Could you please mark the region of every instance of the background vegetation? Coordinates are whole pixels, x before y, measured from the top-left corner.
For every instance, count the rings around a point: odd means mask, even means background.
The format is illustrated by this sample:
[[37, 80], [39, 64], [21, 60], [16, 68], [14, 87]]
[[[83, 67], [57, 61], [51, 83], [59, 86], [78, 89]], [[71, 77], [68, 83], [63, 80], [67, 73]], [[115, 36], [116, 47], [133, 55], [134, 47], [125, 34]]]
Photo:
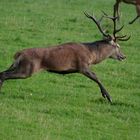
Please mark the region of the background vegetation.
[[[119, 62], [111, 60], [107, 60], [100, 64], [92, 68], [98, 75], [113, 98], [113, 105], [109, 104], [106, 100], [102, 99], [100, 92], [96, 84], [87, 78], [79, 74], [71, 74], [66, 76], [55, 74], [51, 74], [47, 72], [42, 72], [26, 80], [13, 80], [5, 82], [5, 83], [0, 94], [0, 140], [85, 140], [139, 140], [140, 136], [140, 51], [140, 45], [139, 41], [140, 37], [140, 22], [138, 21], [132, 25], [128, 25], [128, 22], [136, 15], [134, 6], [123, 4], [121, 6], [121, 21], [118, 26], [125, 24], [125, 27], [121, 34], [131, 34], [131, 39], [127, 42], [120, 42], [121, 48], [128, 58], [123, 62]], [[16, 51], [26, 48], [48, 46], [72, 41], [79, 42], [84, 42], [95, 41], [102, 38], [94, 23], [88, 20], [83, 13], [83, 11], [94, 12], [97, 17], [101, 17], [101, 9], [112, 15], [112, 11], [115, 0], [32, 0], [0, 0], [0, 71], [5, 70], [12, 62], [13, 56]], [[111, 29], [111, 22], [103, 20], [103, 25]]]

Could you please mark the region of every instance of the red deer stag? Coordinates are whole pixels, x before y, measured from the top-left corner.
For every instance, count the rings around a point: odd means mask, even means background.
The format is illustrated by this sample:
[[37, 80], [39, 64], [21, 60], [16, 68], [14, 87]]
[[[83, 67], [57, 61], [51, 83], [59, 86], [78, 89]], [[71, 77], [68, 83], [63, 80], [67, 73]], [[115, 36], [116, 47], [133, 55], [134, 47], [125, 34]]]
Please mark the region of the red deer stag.
[[114, 6], [114, 17], [118, 16], [119, 19], [119, 4], [122, 2], [129, 4], [135, 5], [136, 7], [137, 16], [130, 22], [128, 23], [131, 24], [137, 20], [140, 16], [140, 0], [116, 0], [116, 2]]
[[75, 72], [80, 73], [84, 75], [97, 83], [101, 91], [103, 97], [108, 99], [108, 101], [112, 101], [110, 96], [109, 94], [95, 74], [95, 73], [90, 70], [90, 66], [93, 64], [94, 65], [99, 63], [107, 58], [112, 58], [120, 61], [124, 59], [125, 59], [125, 57], [120, 50], [120, 46], [116, 43], [118, 40], [123, 41], [130, 39], [125, 36], [116, 36], [116, 33], [120, 31], [123, 27], [119, 28], [121, 29], [116, 29], [116, 19], [118, 18], [111, 18], [113, 21], [114, 28], [113, 35], [106, 34], [101, 27], [98, 21], [92, 16], [86, 13], [85, 14], [89, 19], [93, 20], [104, 37], [105, 39], [94, 42], [88, 43], [67, 43], [51, 47], [41, 48], [31, 48], [22, 50], [16, 53], [14, 57], [15, 61], [14, 62], [10, 67], [9, 69], [0, 73], [0, 88], [5, 80], [14, 79], [22, 79], [30, 77], [33, 73], [37, 72], [40, 70], [48, 70], [46, 71], [62, 74], [74, 73]]

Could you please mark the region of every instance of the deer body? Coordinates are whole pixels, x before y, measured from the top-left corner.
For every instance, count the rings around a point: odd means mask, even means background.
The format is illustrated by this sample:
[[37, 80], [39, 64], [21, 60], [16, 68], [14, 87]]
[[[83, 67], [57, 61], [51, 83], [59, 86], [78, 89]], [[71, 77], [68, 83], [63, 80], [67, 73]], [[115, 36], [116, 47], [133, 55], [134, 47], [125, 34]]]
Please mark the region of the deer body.
[[131, 4], [136, 6], [136, 8], [137, 16], [130, 22], [128, 23], [131, 24], [134, 22], [136, 21], [134, 20], [137, 20], [140, 16], [140, 0], [116, 0], [116, 2], [114, 6], [114, 17], [117, 16], [119, 17], [119, 6], [121, 2], [123, 2], [127, 4]]
[[[36, 72], [43, 69], [48, 71], [59, 72], [67, 71], [69, 72], [78, 71], [78, 69], [83, 60], [85, 61], [85, 63], [91, 64], [92, 58], [92, 54], [89, 50], [88, 47], [86, 47], [83, 45], [79, 43], [68, 43], [48, 48], [36, 48], [26, 49], [15, 54], [16, 57], [17, 55], [16, 59], [20, 59], [20, 61], [29, 61], [31, 64], [32, 68], [31, 69], [32, 73]], [[14, 60], [16, 61], [18, 60]]]
[[[57, 72], [61, 72], [66, 71], [71, 72], [76, 71], [80, 71], [80, 67], [84, 67], [82, 66], [85, 65], [89, 66], [92, 64], [96, 64], [108, 57], [111, 53], [111, 51], [112, 51], [110, 46], [106, 41], [102, 40], [102, 41], [91, 43], [68, 43], [57, 46], [46, 48], [32, 48], [23, 50], [16, 53], [14, 57], [15, 61], [13, 65], [12, 63], [12, 67], [14, 67], [17, 65], [22, 65], [20, 66], [26, 65], [30, 65], [30, 68], [27, 69], [31, 71], [30, 72], [31, 74], [39, 71], [43, 69], [45, 70]], [[110, 52], [110, 53], [108, 52], [109, 50]]]
[[0, 73], [0, 80], [1, 86], [4, 81], [10, 79], [18, 79], [27, 78], [31, 76], [32, 74], [41, 70], [45, 70], [58, 73], [63, 74], [78, 72], [83, 74], [89, 78], [95, 81], [99, 86], [101, 90], [103, 96], [108, 98], [111, 102], [111, 100], [109, 95], [103, 86], [94, 73], [90, 71], [90, 66], [93, 64], [97, 64], [104, 60], [105, 59], [111, 57], [118, 60], [121, 60], [125, 58], [121, 52], [119, 51], [118, 47], [114, 46], [111, 41], [105, 40], [101, 40], [91, 43], [68, 43], [52, 47], [46, 48], [32, 48], [23, 50], [16, 53], [14, 57], [15, 60], [8, 70], [5, 71]]
[[27, 62], [30, 66], [30, 73], [32, 74], [39, 71], [44, 69], [44, 70], [56, 72], [80, 72], [84, 66], [90, 66], [90, 65], [99, 63], [105, 59], [109, 57], [116, 51], [113, 47], [111, 43], [106, 41], [107, 40], [102, 40], [91, 43], [68, 43], [57, 46], [46, 48], [32, 48], [23, 50], [16, 53], [14, 57], [15, 59], [13, 66], [19, 65], [23, 66], [23, 64], [27, 65]]

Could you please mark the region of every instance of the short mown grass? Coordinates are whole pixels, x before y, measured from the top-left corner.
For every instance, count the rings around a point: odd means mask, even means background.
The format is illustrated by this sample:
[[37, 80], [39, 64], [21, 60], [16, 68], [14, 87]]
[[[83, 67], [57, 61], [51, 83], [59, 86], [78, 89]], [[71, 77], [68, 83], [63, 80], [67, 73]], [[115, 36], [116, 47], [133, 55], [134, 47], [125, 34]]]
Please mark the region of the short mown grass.
[[[121, 4], [121, 10], [122, 16], [118, 26], [125, 24], [122, 34], [131, 34], [131, 39], [126, 42], [120, 42], [121, 48], [128, 58], [123, 62], [119, 62], [112, 60], [107, 60], [96, 66], [92, 66], [92, 70], [96, 73], [111, 95], [114, 103], [110, 104], [102, 98], [98, 86], [94, 82], [80, 74], [71, 74], [66, 76], [45, 72], [41, 72], [32, 76], [31, 78], [24, 80], [11, 80], [5, 82], [0, 94], [0, 140], [139, 140], [140, 138], [140, 55], [140, 45], [139, 41], [140, 35], [139, 21], [130, 26], [128, 23], [135, 15], [135, 8], [131, 5]], [[46, 0], [0, 0], [0, 71], [2, 71], [9, 67], [13, 60], [13, 56], [16, 51], [26, 48], [56, 45], [61, 43], [74, 41], [77, 42], [86, 42], [98, 40], [102, 38], [95, 24], [85, 17], [83, 13], [84, 11], [93, 12], [100, 18], [102, 9], [110, 15], [112, 14], [113, 5], [115, 1], [111, 0]], [[107, 20], [103, 20], [103, 26], [111, 26], [111, 22]]]

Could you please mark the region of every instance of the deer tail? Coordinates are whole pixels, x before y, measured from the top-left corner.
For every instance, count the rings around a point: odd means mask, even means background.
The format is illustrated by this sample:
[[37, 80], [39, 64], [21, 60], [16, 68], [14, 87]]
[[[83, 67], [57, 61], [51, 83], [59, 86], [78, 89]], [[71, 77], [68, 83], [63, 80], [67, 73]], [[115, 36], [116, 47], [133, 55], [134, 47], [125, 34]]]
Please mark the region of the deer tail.
[[19, 55], [20, 57], [22, 53], [21, 52], [17, 52], [14, 56], [14, 58], [15, 60], [19, 58]]

